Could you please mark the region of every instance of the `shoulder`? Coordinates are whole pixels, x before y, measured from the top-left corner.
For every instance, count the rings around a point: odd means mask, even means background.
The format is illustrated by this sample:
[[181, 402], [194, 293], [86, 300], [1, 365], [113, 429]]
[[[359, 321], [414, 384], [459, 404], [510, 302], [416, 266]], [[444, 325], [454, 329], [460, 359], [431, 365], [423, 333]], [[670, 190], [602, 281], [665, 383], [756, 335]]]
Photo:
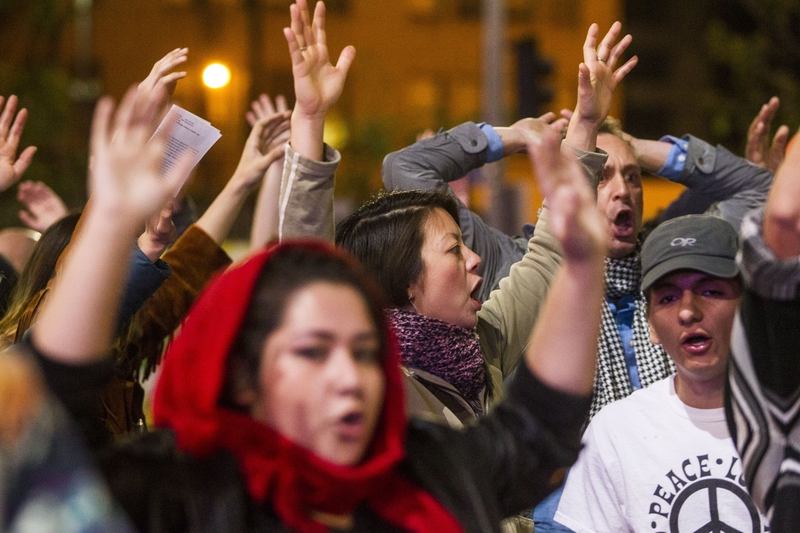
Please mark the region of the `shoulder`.
[[237, 462], [230, 454], [222, 452], [214, 453], [206, 457], [196, 458], [183, 453], [177, 448], [174, 434], [167, 430], [157, 430], [113, 446], [100, 456], [100, 464], [111, 492], [139, 529], [147, 529], [147, 524], [158, 523], [167, 530], [191, 530], [198, 519], [191, 509], [209, 509], [207, 517], [223, 517], [231, 523], [242, 523], [248, 508], [248, 500]]
[[589, 426], [595, 432], [608, 432], [615, 435], [620, 435], [630, 431], [636, 431], [637, 423], [654, 415], [653, 408], [662, 408], [667, 400], [669, 385], [672, 375], [646, 387], [635, 391], [627, 397], [613, 402], [602, 408], [592, 420]]
[[453, 386], [443, 379], [422, 370], [402, 366], [401, 369], [403, 377], [407, 412], [410, 416], [425, 420], [443, 424], [456, 428], [461, 428], [465, 424], [473, 422], [478, 418], [473, 409]]

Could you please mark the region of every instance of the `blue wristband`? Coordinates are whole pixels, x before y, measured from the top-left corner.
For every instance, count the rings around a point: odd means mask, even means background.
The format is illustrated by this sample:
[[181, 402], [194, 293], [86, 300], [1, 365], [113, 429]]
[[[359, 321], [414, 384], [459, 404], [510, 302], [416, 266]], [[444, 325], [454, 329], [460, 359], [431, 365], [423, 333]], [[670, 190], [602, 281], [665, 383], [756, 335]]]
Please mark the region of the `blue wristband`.
[[488, 140], [487, 155], [487, 163], [497, 161], [503, 158], [504, 154], [504, 146], [500, 137], [491, 125], [484, 123], [479, 123], [478, 126], [484, 134]]
[[658, 170], [657, 174], [666, 178], [675, 179], [681, 176], [685, 168], [688, 149], [688, 141], [683, 139], [667, 135], [658, 140], [665, 142], [670, 142], [672, 146], [666, 161], [664, 165]]

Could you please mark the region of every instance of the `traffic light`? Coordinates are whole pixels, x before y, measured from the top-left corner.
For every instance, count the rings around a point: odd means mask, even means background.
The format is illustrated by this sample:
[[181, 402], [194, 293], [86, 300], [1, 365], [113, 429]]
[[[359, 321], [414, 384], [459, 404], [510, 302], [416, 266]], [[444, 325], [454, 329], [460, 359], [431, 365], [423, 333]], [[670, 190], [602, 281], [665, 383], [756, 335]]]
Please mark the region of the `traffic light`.
[[536, 42], [533, 38], [526, 38], [515, 42], [515, 48], [517, 64], [518, 117], [533, 117], [541, 115], [549, 110], [548, 106], [553, 100], [554, 92], [551, 86], [550, 77], [553, 71], [553, 62], [539, 53]]

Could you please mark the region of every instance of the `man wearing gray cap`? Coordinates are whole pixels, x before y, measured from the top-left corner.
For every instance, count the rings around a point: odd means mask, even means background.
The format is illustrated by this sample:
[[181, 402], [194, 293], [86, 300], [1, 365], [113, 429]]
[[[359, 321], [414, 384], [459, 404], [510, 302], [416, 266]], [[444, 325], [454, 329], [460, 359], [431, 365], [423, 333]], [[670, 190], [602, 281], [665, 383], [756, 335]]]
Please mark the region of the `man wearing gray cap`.
[[742, 289], [735, 260], [738, 247], [737, 233], [726, 221], [707, 215], [688, 215], [663, 223], [652, 232], [642, 247], [642, 288], [647, 297], [651, 340], [662, 346], [675, 364], [676, 373], [603, 408], [592, 420], [584, 436], [584, 451], [570, 472], [555, 520], [579, 532], [661, 531], [768, 531], [767, 523], [756, 508], [747, 491], [738, 454], [727, 429], [723, 405], [731, 329]]

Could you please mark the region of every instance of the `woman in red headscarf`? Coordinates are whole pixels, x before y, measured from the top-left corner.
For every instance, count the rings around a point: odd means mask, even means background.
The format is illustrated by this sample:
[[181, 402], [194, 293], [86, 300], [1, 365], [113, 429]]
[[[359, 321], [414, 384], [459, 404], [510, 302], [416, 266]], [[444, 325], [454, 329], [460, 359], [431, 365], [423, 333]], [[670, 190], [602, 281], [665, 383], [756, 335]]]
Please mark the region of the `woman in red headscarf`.
[[[381, 299], [358, 265], [326, 244], [295, 242], [273, 246], [221, 275], [202, 295], [168, 351], [154, 401], [158, 431], [111, 450], [99, 460], [115, 500], [138, 529], [149, 531], [499, 531], [500, 520], [541, 500], [554, 478], [575, 460], [579, 447], [579, 429], [588, 406], [594, 370], [594, 350], [602, 291], [604, 232], [590, 192], [575, 164], [560, 158], [558, 138], [550, 136], [529, 147], [539, 170], [553, 176], [559, 184], [550, 195], [555, 231], [564, 249], [564, 263], [539, 320], [523, 363], [509, 384], [505, 402], [476, 424], [462, 431], [404, 417], [398, 351], [384, 318]], [[145, 147], [133, 97], [123, 102], [111, 132], [109, 105], [102, 103], [92, 140], [97, 172], [95, 198], [89, 216], [32, 333], [28, 346], [53, 392], [74, 412], [81, 402], [68, 392], [78, 382], [83, 391], [102, 380], [103, 353], [109, 346], [125, 265], [106, 250], [125, 250], [148, 213], [138, 187], [158, 180], [158, 147]], [[108, 243], [101, 253], [93, 243], [101, 237]], [[118, 214], [112, 224], [105, 220], [111, 212]]]

